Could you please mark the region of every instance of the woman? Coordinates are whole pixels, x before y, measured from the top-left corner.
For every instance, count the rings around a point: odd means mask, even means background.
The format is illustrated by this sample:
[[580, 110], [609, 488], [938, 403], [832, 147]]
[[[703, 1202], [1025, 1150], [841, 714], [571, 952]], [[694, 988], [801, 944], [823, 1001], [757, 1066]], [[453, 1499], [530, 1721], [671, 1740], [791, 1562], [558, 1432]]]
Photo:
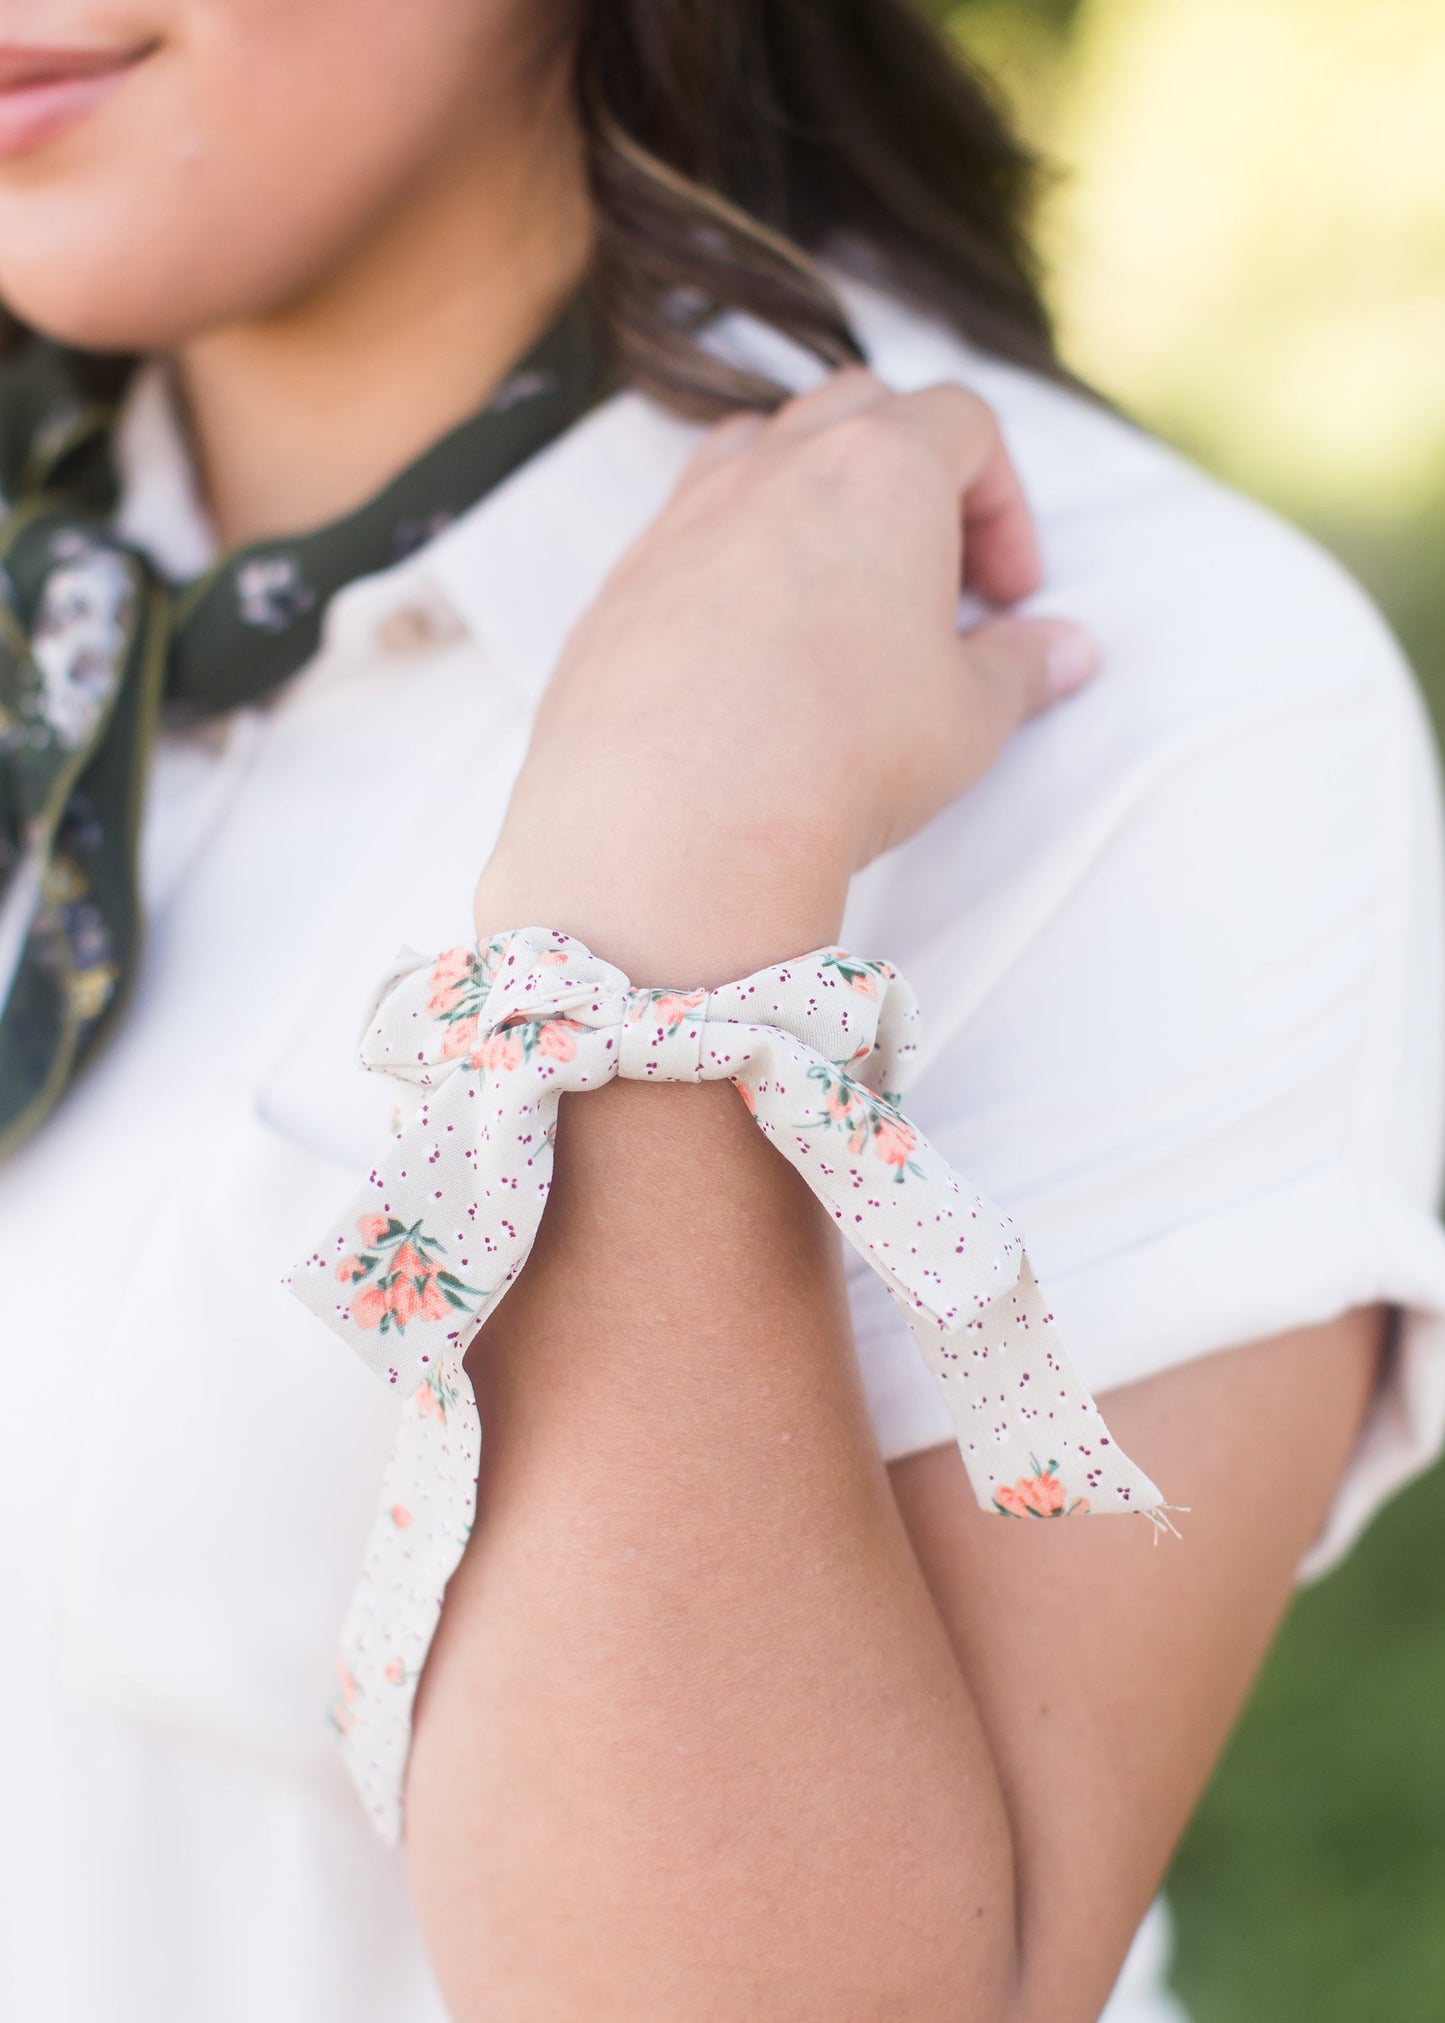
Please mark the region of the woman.
[[[1436, 787], [1414, 692], [1379, 621], [1315, 551], [1067, 386], [1018, 239], [1026, 166], [985, 101], [896, 0], [587, 4], [25, 0], [0, 51], [0, 294], [18, 323], [0, 408], [6, 481], [2, 1254], [6, 1292], [3, 1994], [30, 2023], [383, 2019], [1095, 2019], [1303, 1563], [1323, 1567], [1442, 1437], [1445, 1252], [1439, 1229], [1441, 953]], [[572, 934], [641, 986], [716, 986], [835, 943], [906, 973], [927, 1016], [906, 1124], [1019, 1216], [1069, 1355], [1123, 1447], [1189, 1516], [1158, 1551], [1146, 1525], [1052, 1525], [1051, 1455], [993, 1516], [977, 1508], [949, 1413], [897, 1310], [727, 1088], [612, 1085], [564, 1106], [552, 1197], [532, 1258], [468, 1355], [486, 1436], [475, 1530], [452, 1580], [415, 1709], [400, 1856], [374, 1838], [322, 1728], [334, 1647], [395, 1431], [395, 1401], [282, 1290], [417, 1094], [354, 1069], [353, 1032], [399, 942], [434, 951], [466, 940], [534, 924]], [[421, 1260], [360, 1305], [374, 1262], [342, 1258], [343, 1311], [386, 1356], [443, 1281]], [[442, 1022], [476, 959], [466, 950], [424, 971]], [[469, 1213], [486, 1248], [516, 1237], [480, 1177]], [[420, 1519], [397, 1497], [381, 1518], [403, 1542]]]

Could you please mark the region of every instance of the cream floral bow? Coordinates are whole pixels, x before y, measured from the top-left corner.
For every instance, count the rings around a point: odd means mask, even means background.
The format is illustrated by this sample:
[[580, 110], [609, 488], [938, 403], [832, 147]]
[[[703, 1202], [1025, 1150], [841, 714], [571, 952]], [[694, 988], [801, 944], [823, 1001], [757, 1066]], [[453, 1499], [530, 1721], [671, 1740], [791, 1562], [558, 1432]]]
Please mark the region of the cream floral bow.
[[295, 1293], [406, 1399], [365, 1566], [343, 1630], [341, 1695], [332, 1712], [350, 1769], [382, 1837], [397, 1839], [415, 1687], [473, 1517], [482, 1428], [462, 1356], [473, 1335], [526, 1263], [547, 1199], [560, 1097], [623, 1078], [662, 1081], [731, 1080], [767, 1139], [800, 1172], [848, 1239], [885, 1281], [944, 1394], [979, 1504], [1015, 1520], [1138, 1511], [1164, 1522], [1160, 1492], [1111, 1440], [1097, 1408], [1071, 1368], [1011, 1221], [957, 1176], [896, 1106], [916, 1049], [917, 1004], [892, 966], [826, 948], [714, 990], [635, 989], [624, 974], [563, 933], [531, 927], [432, 959], [410, 958], [386, 981], [362, 1042], [363, 1065], [412, 1087], [417, 1107], [341, 1222], [290, 1278]]

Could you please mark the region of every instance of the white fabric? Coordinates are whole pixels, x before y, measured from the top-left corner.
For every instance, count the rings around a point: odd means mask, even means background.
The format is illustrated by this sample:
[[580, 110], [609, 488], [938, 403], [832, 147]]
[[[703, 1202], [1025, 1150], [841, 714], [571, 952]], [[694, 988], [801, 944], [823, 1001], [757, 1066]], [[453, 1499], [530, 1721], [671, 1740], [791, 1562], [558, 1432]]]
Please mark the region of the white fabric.
[[1170, 1913], [1163, 1898], [1157, 1898], [1141, 1923], [1110, 1998], [1100, 2018], [1100, 2023], [1189, 2023], [1186, 2011], [1166, 1985], [1173, 1947], [1173, 1934]]
[[409, 1111], [344, 1212], [290, 1275], [295, 1294], [407, 1401], [342, 1642], [342, 1690], [332, 1714], [358, 1792], [384, 1839], [399, 1841], [413, 1702], [451, 1579], [472, 1531], [483, 1429], [462, 1354], [529, 1259], [549, 1195], [562, 1095], [594, 1092], [612, 1080], [732, 1083], [763, 1136], [800, 1174], [891, 1297], [937, 1386], [979, 1506], [1013, 1520], [1136, 1513], [1171, 1531], [1158, 1490], [1120, 1450], [1073, 1370], [1013, 1224], [945, 1162], [898, 1108], [917, 1056], [918, 1004], [894, 966], [829, 946], [714, 988], [640, 986], [567, 933], [534, 926], [427, 958], [408, 953], [384, 980], [362, 1036], [361, 1064], [396, 1083]]
[[[270, 708], [162, 744], [142, 843], [151, 925], [135, 996], [117, 1035], [34, 1143], [0, 1175], [7, 1397], [0, 1423], [0, 1581], [15, 1662], [0, 1668], [0, 2013], [54, 2023], [433, 2023], [440, 2016], [394, 1857], [371, 1841], [320, 1714], [334, 1687], [333, 1648], [396, 1421], [393, 1401], [280, 1287], [387, 1134], [390, 1096], [354, 1066], [356, 1011], [398, 944], [443, 947], [466, 914], [559, 643], [624, 546], [663, 501], [697, 433], [628, 395], [610, 403], [418, 554], [336, 599], [319, 657]], [[1409, 1308], [1394, 1361], [1313, 1563], [1338, 1553], [1382, 1498], [1437, 1451], [1445, 1418], [1445, 1244], [1437, 1228], [1444, 1019], [1437, 789], [1422, 715], [1396, 649], [1358, 592], [1306, 542], [1105, 413], [962, 345], [874, 295], [856, 295], [860, 326], [882, 375], [901, 387], [962, 378], [994, 404], [1040, 519], [1049, 588], [1036, 604], [1091, 624], [1107, 654], [1097, 683], [1017, 736], [994, 772], [939, 823], [857, 880], [842, 939], [895, 960], [929, 1011], [910, 1111], [934, 1143], [1021, 1223], [1079, 1373], [1093, 1391], [1378, 1296]], [[861, 1266], [852, 1286], [862, 1368], [885, 1454], [950, 1437], [909, 1335]]]

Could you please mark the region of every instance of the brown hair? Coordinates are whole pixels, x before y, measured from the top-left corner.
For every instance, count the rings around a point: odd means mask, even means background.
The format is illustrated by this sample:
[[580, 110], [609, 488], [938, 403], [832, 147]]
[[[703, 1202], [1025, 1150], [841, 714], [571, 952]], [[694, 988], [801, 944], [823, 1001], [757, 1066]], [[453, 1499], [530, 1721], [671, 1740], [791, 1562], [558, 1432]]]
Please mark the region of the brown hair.
[[776, 327], [832, 366], [859, 358], [857, 341], [816, 259], [872, 272], [996, 354], [1056, 375], [1060, 372], [1026, 234], [1037, 170], [988, 89], [912, 0], [572, 0], [580, 15], [574, 82], [599, 222], [593, 292], [627, 377], [674, 408], [701, 418], [776, 400], [778, 388], [713, 357], [694, 342], [700, 322], [719, 307], [743, 310]]
[[818, 258], [868, 272], [932, 310], [989, 351], [1056, 376], [1060, 373], [1025, 231], [1037, 168], [993, 98], [914, 0], [559, 0], [552, 26], [574, 43], [574, 88], [598, 222], [591, 291], [624, 377], [679, 412], [706, 420], [743, 406], [773, 406], [783, 389], [716, 357], [696, 342], [701, 324], [718, 310], [742, 310], [775, 327], [832, 367], [860, 358], [860, 348]]

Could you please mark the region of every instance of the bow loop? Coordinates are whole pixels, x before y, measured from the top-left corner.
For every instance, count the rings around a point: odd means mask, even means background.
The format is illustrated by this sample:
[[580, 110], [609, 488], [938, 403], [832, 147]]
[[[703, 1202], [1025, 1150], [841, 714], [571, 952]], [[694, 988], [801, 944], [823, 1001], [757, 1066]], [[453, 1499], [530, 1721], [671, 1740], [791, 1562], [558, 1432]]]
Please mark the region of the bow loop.
[[917, 1002], [911, 988], [890, 963], [859, 957], [835, 946], [760, 971], [750, 977], [715, 989], [711, 995], [711, 1017], [739, 1024], [781, 1029], [797, 1037], [822, 1058], [878, 1094], [902, 1092], [910, 1082], [916, 1050]]
[[481, 1004], [475, 980], [478, 952], [455, 949], [429, 959], [402, 951], [383, 985], [362, 1032], [358, 1054], [363, 1068], [424, 1088], [434, 1086], [451, 1074], [461, 1048], [453, 1042], [475, 1030], [466, 1026], [468, 1015]]

